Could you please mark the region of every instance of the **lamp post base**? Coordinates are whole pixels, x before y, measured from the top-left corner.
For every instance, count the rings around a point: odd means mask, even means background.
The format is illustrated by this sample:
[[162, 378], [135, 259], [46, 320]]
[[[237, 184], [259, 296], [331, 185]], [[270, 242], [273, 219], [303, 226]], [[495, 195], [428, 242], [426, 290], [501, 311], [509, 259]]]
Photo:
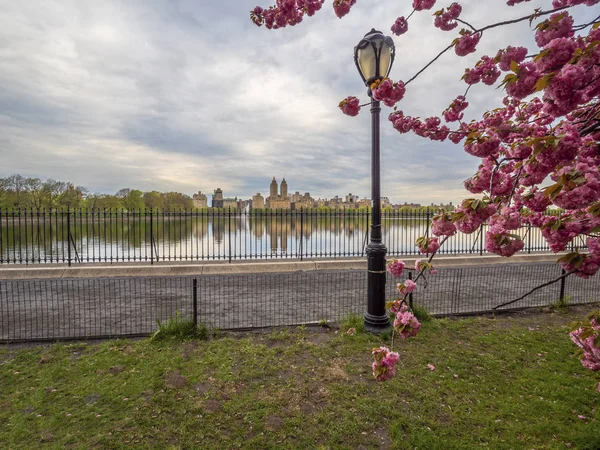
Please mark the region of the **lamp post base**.
[[368, 278], [368, 299], [367, 310], [364, 316], [364, 320], [365, 330], [374, 334], [378, 334], [388, 329], [390, 325], [386, 309], [385, 287], [386, 283], [386, 263], [385, 256], [388, 250], [383, 243], [375, 241], [371, 241], [366, 249], [367, 256]]
[[378, 316], [366, 313], [364, 315], [364, 323], [365, 331], [377, 335], [381, 333], [391, 329], [391, 326], [388, 315]]

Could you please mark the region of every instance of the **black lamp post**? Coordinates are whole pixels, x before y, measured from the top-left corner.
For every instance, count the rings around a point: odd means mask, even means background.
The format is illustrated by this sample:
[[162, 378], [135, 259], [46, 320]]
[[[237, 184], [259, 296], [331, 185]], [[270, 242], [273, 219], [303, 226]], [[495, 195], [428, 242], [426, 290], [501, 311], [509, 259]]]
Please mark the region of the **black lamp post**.
[[[368, 300], [367, 311], [364, 315], [364, 322], [366, 330], [377, 334], [389, 327], [389, 321], [385, 306], [386, 263], [385, 256], [387, 252], [386, 246], [382, 242], [381, 219], [380, 180], [380, 102], [372, 99], [371, 104], [372, 144], [372, 165], [371, 169], [372, 187], [372, 221], [370, 237], [370, 241], [366, 249], [368, 264]], [[354, 50], [354, 60], [360, 74], [368, 89], [368, 95], [372, 98], [371, 84], [388, 76], [393, 63], [395, 52], [395, 47], [392, 39], [383, 35], [380, 31], [373, 29], [358, 43]]]

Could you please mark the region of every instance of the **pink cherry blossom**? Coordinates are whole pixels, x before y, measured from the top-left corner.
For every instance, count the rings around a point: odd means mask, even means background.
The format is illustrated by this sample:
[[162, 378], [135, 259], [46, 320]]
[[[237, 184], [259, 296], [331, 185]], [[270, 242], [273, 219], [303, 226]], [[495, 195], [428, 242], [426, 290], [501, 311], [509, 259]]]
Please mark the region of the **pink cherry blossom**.
[[385, 381], [395, 377], [395, 366], [399, 359], [399, 354], [391, 351], [388, 347], [380, 346], [382, 347], [372, 349], [373, 360], [372, 367], [373, 375], [377, 381]]
[[574, 34], [573, 28], [574, 20], [566, 10], [552, 15], [537, 26], [537, 31], [535, 35], [535, 40], [539, 47], [544, 47], [555, 38], [572, 38]]
[[461, 95], [454, 99], [448, 108], [443, 113], [444, 119], [448, 122], [450, 122], [462, 120], [463, 116], [463, 111], [467, 108], [469, 104], [466, 100], [466, 96]]
[[440, 245], [437, 237], [432, 237], [434, 238], [428, 238], [424, 239], [422, 243], [420, 243], [418, 247], [420, 252], [425, 254], [434, 253], [440, 248]]
[[394, 277], [398, 277], [402, 275], [405, 264], [403, 261], [400, 261], [395, 259], [395, 260], [387, 265], [387, 271], [391, 273]]
[[392, 107], [404, 97], [405, 91], [404, 83], [402, 81], [394, 82], [386, 77], [385, 79], [375, 82], [371, 87], [373, 99], [379, 101], [383, 101], [386, 106]]
[[459, 39], [455, 46], [455, 53], [459, 56], [465, 56], [476, 51], [476, 45], [477, 45], [481, 37], [481, 33], [477, 33], [465, 32]]
[[335, 14], [340, 18], [344, 17], [347, 13], [348, 14], [351, 8], [356, 2], [356, 0], [334, 0], [333, 2], [333, 6]]
[[432, 8], [435, 4], [436, 0], [413, 0], [412, 7], [417, 11], [428, 10]]
[[417, 286], [415, 282], [411, 280], [406, 280], [402, 283], [398, 283], [397, 286], [397, 290], [403, 295], [407, 295], [413, 292], [417, 289]]
[[507, 48], [499, 51], [496, 58], [499, 62], [499, 66], [500, 70], [505, 71], [511, 70], [510, 66], [513, 61], [518, 64], [524, 61], [527, 54], [527, 49], [523, 47], [516, 47], [508, 46]]
[[435, 13], [434, 26], [440, 29], [445, 31], [449, 31], [457, 27], [458, 23], [455, 21], [459, 16], [463, 8], [456, 2], [450, 5], [445, 11], [443, 9]]
[[407, 339], [407, 338], [416, 336], [421, 328], [421, 324], [418, 320], [414, 315], [414, 314], [407, 310], [403, 311], [399, 311], [397, 314], [393, 324], [394, 329], [402, 339]]
[[398, 17], [394, 23], [391, 28], [392, 33], [393, 33], [398, 36], [402, 35], [408, 31], [408, 23], [404, 16], [400, 16], [402, 17]]
[[351, 116], [355, 116], [359, 114], [360, 108], [360, 104], [359, 99], [353, 96], [350, 96], [340, 102], [338, 106], [344, 114]]

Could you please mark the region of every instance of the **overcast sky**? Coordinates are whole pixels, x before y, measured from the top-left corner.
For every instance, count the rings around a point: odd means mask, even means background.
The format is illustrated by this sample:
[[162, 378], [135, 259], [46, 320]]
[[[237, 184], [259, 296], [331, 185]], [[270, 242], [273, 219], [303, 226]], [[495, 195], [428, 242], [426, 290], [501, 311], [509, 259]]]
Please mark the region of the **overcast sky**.
[[[353, 63], [353, 46], [373, 27], [388, 33], [396, 16], [408, 14], [410, 2], [360, 0], [347, 17], [338, 20], [328, 0], [321, 12], [297, 26], [273, 31], [251, 24], [248, 11], [258, 4], [256, 0], [151, 0], [57, 0], [0, 0], [0, 177], [14, 174], [71, 181], [94, 192], [113, 193], [124, 187], [150, 190], [210, 193], [219, 186], [226, 196], [248, 197], [257, 192], [267, 195], [272, 176], [287, 179], [290, 192], [309, 192], [316, 198], [351, 193], [370, 196], [370, 116], [367, 108], [354, 118], [342, 115], [336, 104], [349, 94], [367, 100], [366, 91]], [[399, 135], [387, 120], [390, 109], [382, 108], [382, 194], [395, 202], [456, 202], [467, 196], [461, 181], [473, 174], [479, 162], [452, 143], [436, 143], [411, 135]], [[400, 106], [407, 114], [424, 116], [439, 115], [465, 86], [459, 77], [484, 54], [495, 54], [497, 48], [525, 43], [534, 50], [528, 22], [485, 33], [476, 53], [462, 59], [449, 52], [411, 85]], [[457, 32], [443, 32], [432, 27], [431, 11], [411, 17], [409, 33], [395, 39], [397, 54], [391, 78], [408, 79], [457, 36]], [[509, 9], [503, 0], [463, 0], [463, 18], [476, 26], [526, 14], [550, 1], [532, 1]], [[481, 113], [500, 104], [503, 91], [479, 85], [470, 91], [467, 119], [479, 117]], [[598, 15], [598, 8], [578, 7], [578, 19]]]

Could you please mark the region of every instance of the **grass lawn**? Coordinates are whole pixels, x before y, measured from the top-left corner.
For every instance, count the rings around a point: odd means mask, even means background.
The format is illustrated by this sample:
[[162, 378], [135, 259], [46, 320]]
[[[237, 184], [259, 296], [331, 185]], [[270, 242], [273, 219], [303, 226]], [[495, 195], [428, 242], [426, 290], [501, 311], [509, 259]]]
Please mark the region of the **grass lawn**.
[[575, 349], [568, 337], [567, 324], [595, 308], [587, 307], [561, 312], [529, 312], [488, 318], [442, 319], [425, 323], [418, 337], [395, 346], [401, 355], [396, 378], [383, 384], [372, 379], [370, 349], [383, 343], [379, 338], [362, 333], [348, 335], [343, 327], [305, 327], [255, 332], [221, 333], [207, 341], [115, 341], [23, 347], [0, 346], [0, 449], [34, 448], [254, 448], [258, 449], [305, 448], [491, 449], [600, 448], [600, 398], [595, 377], [572, 356]]

